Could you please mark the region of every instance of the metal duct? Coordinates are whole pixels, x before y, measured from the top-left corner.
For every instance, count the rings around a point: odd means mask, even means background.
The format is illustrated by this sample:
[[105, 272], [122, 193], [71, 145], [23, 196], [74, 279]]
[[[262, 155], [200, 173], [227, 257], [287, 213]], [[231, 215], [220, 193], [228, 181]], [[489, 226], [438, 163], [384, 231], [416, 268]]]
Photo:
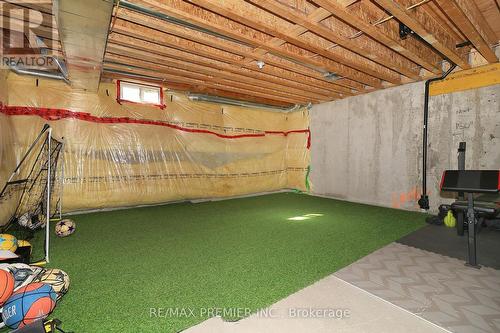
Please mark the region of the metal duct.
[[250, 102], [233, 99], [210, 95], [189, 93], [188, 97], [191, 101], [195, 101], [208, 102], [222, 104], [237, 106], [242, 107], [256, 108], [265, 109], [273, 111], [286, 112], [290, 112], [298, 110], [302, 106], [297, 104], [289, 108], [274, 106], [273, 105]]
[[[126, 8], [148, 16], [154, 17], [161, 20], [197, 31], [204, 33], [242, 45], [249, 47], [253, 47], [254, 46], [239, 40], [219, 33], [199, 26], [191, 23], [153, 10], [142, 6], [131, 3], [125, 0], [119, 0], [120, 7]], [[272, 52], [273, 51], [268, 51], [268, 53], [308, 68], [319, 72], [324, 74], [329, 72], [328, 70], [306, 63]]]
[[102, 66], [112, 14], [113, 4], [113, 0], [54, 0], [53, 4], [61, 42], [65, 56], [67, 68], [67, 74], [73, 88], [82, 89], [92, 92], [97, 92], [101, 76]]
[[137, 12], [143, 14], [160, 19], [161, 20], [197, 31], [204, 33], [223, 39], [240, 44], [244, 45], [249, 46], [249, 45], [241, 41], [207, 29], [199, 26], [156, 11], [150, 9], [142, 6], [131, 3], [125, 0], [119, 0], [120, 7], [129, 9]]
[[69, 82], [65, 76], [61, 73], [56, 73], [44, 71], [40, 70], [32, 69], [21, 68], [15, 65], [9, 65], [10, 69], [19, 75], [29, 75], [50, 79], [60, 80], [64, 81], [69, 84]]
[[52, 58], [56, 64], [60, 72], [64, 77], [67, 81], [68, 77], [68, 74], [66, 64], [62, 60], [55, 56], [52, 56]]

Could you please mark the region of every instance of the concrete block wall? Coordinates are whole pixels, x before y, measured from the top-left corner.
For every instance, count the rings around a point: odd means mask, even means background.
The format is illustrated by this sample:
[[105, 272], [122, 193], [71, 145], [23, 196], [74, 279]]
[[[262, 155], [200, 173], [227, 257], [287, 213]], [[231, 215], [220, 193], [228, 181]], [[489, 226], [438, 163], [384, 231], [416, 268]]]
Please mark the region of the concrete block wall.
[[[417, 203], [421, 190], [421, 172], [424, 83], [420, 82], [383, 90], [338, 101], [316, 105], [310, 110], [312, 139], [311, 156], [311, 181], [313, 194], [377, 205], [410, 210], [419, 210]], [[440, 197], [439, 184], [443, 169], [457, 169], [457, 148], [460, 141], [467, 141], [467, 168], [500, 169], [500, 85], [432, 97], [430, 103], [428, 171], [428, 187], [432, 211], [436, 211], [440, 203], [451, 201]]]

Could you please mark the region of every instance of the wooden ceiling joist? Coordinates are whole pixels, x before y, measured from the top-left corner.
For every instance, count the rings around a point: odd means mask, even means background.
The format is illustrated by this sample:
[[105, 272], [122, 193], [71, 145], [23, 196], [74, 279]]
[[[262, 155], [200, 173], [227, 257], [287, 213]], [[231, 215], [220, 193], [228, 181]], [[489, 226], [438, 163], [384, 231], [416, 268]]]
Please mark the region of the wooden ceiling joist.
[[[319, 79], [321, 84], [327, 84], [331, 86], [346, 88], [351, 92], [355, 94], [359, 92], [364, 92], [369, 91], [370, 88], [364, 84], [348, 78], [342, 77], [334, 81], [331, 81], [324, 76], [327, 72], [314, 68], [318, 66], [308, 66], [295, 62], [293, 59], [285, 58], [257, 47], [254, 50], [247, 54], [247, 56], [240, 61], [240, 65], [246, 67], [246, 68], [255, 67], [255, 60], [263, 60], [266, 65], [262, 70], [264, 73], [269, 68], [267, 64], [278, 67], [286, 73], [290, 72], [302, 75], [309, 78]], [[255, 59], [250, 62], [249, 59]], [[265, 51], [262, 53], [257, 51]]]
[[[191, 54], [198, 59], [205, 59], [204, 63], [211, 62], [212, 67], [217, 64], [232, 64], [233, 68], [237, 64], [241, 58], [236, 55], [217, 50], [205, 45], [199, 44], [170, 35], [156, 36], [149, 34], [147, 40], [139, 39], [144, 36], [136, 31], [129, 22], [121, 22], [116, 24], [115, 31], [110, 37], [110, 42], [115, 42], [124, 45], [132, 45], [147, 51], [151, 52], [170, 55], [181, 52], [181, 55]], [[317, 84], [318, 88], [312, 85], [307, 87], [303, 84], [296, 88], [307, 94], [309, 92], [312, 98], [317, 98], [319, 92], [322, 97], [329, 96], [333, 99], [336, 93], [333, 89], [329, 91], [325, 88], [331, 86], [325, 83], [325, 87], [320, 86], [321, 81], [311, 82]], [[272, 71], [272, 68], [267, 68], [268, 71]], [[304, 77], [304, 81], [307, 82], [307, 77]], [[310, 77], [308, 81], [314, 81]], [[285, 91], [290, 89], [283, 87]], [[281, 73], [276, 69], [278, 75]], [[169, 50], [174, 50], [174, 52], [169, 52]], [[120, 34], [125, 32], [127, 35]], [[331, 87], [336, 89], [337, 87]]]
[[420, 51], [421, 47], [415, 40], [411, 39], [406, 43], [390, 34], [385, 25], [373, 25], [361, 18], [366, 15], [360, 7], [357, 11], [346, 9], [338, 1], [320, 0], [311, 0], [338, 18], [358, 29], [375, 40], [381, 43], [404, 56], [427, 70], [436, 74], [440, 74], [441, 72], [437, 65], [436, 57], [429, 53], [425, 54]]
[[436, 1], [429, 1], [425, 3], [420, 7], [425, 11], [426, 15], [427, 14], [435, 20], [435, 22], [439, 22], [439, 23], [444, 30], [447, 31], [454, 40], [462, 42], [466, 41], [466, 37], [450, 20], [448, 16], [437, 6]]
[[[444, 61], [452, 62], [464, 69], [470, 68], [468, 56], [473, 47], [477, 50], [479, 63], [499, 61], [493, 49], [500, 39], [500, 12], [497, 5], [499, 0], [221, 0], [128, 0], [113, 8], [110, 29], [104, 54], [104, 78], [152, 82], [176, 90], [195, 92], [280, 106], [331, 101], [441, 74]], [[46, 52], [61, 56], [65, 42], [61, 43], [55, 18], [53, 0], [28, 2], [5, 0], [0, 9], [0, 29], [9, 29], [19, 38], [23, 38], [27, 22], [25, 9], [40, 10], [43, 24], [31, 30], [47, 44]], [[406, 36], [400, 36], [400, 21], [416, 33]]]
[[291, 104], [295, 103], [300, 104], [306, 104], [306, 101], [298, 99], [292, 99], [284, 98], [273, 95], [273, 94], [257, 92], [256, 91], [243, 88], [239, 88], [232, 85], [228, 85], [224, 80], [219, 80], [220, 82], [216, 80], [211, 81], [208, 77], [201, 75], [193, 74], [198, 78], [191, 77], [187, 77], [183, 75], [174, 75], [164, 71], [160, 71], [154, 66], [150, 66], [153, 68], [134, 68], [134, 67], [121, 64], [105, 63], [105, 68], [129, 72], [134, 74], [159, 77], [163, 79], [167, 82], [183, 83], [195, 86], [200, 86], [207, 87], [249, 95], [253, 95], [271, 100], [286, 102]]
[[[295, 97], [286, 96], [279, 94], [275, 94], [271, 91], [261, 88], [256, 89], [253, 86], [228, 80], [213, 77], [196, 73], [190, 73], [190, 75], [180, 74], [184, 71], [178, 71], [176, 70], [172, 71], [161, 67], [156, 64], [152, 63], [141, 62], [138, 65], [143, 69], [156, 71], [156, 75], [160, 74], [161, 75], [167, 74], [179, 78], [199, 80], [208, 84], [212, 84], [221, 87], [225, 87], [226, 90], [231, 90], [231, 88], [238, 89], [232, 91], [239, 92], [253, 93], [257, 96], [275, 100], [279, 101], [305, 105], [310, 102], [308, 100]], [[130, 65], [134, 62], [132, 59], [125, 62], [116, 64], [127, 66], [125, 65]], [[113, 65], [112, 61], [106, 62], [106, 66]], [[107, 55], [108, 60], [110, 60], [114, 57]]]
[[[0, 6], [0, 12], [5, 16], [13, 17], [24, 20], [28, 18], [24, 16], [25, 12], [19, 10], [32, 9], [36, 10], [37, 9], [29, 8], [34, 6], [25, 6], [30, 4], [18, 3], [11, 3], [7, 2]], [[54, 16], [50, 13], [45, 13], [47, 12], [37, 10], [42, 20], [41, 25], [44, 26], [50, 26], [56, 29], [57, 25]]]
[[174, 0], [165, 3], [157, 0], [138, 0], [137, 2], [164, 14], [180, 19], [238, 40], [255, 47], [262, 47], [276, 55], [287, 58], [331, 71], [369, 86], [381, 88], [383, 83], [381, 79], [353, 69], [339, 63], [323, 57], [313, 57], [316, 55], [306, 49], [300, 48], [290, 44], [282, 47], [273, 47], [266, 44], [274, 37], [257, 30], [246, 26], [202, 8], [196, 6], [182, 1]]
[[[146, 34], [141, 33], [140, 27], [131, 22], [121, 21], [119, 18], [115, 27], [114, 32], [133, 37], [139, 40], [143, 40], [161, 46], [166, 46], [213, 60], [214, 59], [220, 62], [228, 63], [234, 66], [243, 67], [253, 71], [258, 71], [285, 79], [303, 83], [301, 87], [307, 90], [315, 90], [319, 89], [346, 94], [350, 94], [350, 90], [338, 84], [323, 81], [300, 74], [295, 73], [287, 66], [278, 60], [274, 61], [271, 56], [265, 58], [267, 65], [260, 71], [255, 64], [241, 64], [244, 55], [249, 54], [247, 51], [240, 56], [233, 53], [239, 51], [228, 47], [224, 51], [207, 45], [209, 41], [216, 43], [213, 39], [207, 38], [204, 45], [187, 39], [187, 38], [196, 39], [192, 36], [190, 36], [187, 31], [181, 33], [177, 31], [175, 35], [162, 33], [156, 30], [151, 30], [147, 29], [148, 33]], [[124, 38], [111, 34], [110, 39], [117, 38]], [[187, 35], [183, 36], [184, 38], [179, 37], [182, 33]], [[309, 88], [304, 87], [303, 84], [307, 84]]]
[[[281, 86], [248, 77], [244, 75], [224, 72], [226, 71], [211, 68], [202, 65], [192, 64], [179, 60], [165, 56], [153, 55], [133, 49], [125, 50], [123, 48], [111, 46], [108, 50], [109, 59], [120, 62], [122, 61], [121, 56], [138, 61], [145, 61], [152, 64], [157, 64], [159, 68], [164, 68], [164, 66], [168, 66], [174, 70], [179, 70], [206, 75], [227, 80], [233, 81], [237, 84], [243, 83], [251, 85], [255, 87], [257, 92], [263, 88], [267, 92], [290, 98], [300, 98], [311, 101], [326, 101], [330, 97], [311, 94], [306, 94], [302, 91], [290, 88], [286, 90]], [[338, 94], [336, 97], [339, 98]]]
[[[333, 45], [329, 41], [316, 38], [303, 39], [288, 32], [291, 28], [295, 28], [288, 23], [272, 15], [263, 16], [267, 13], [258, 8], [250, 5], [241, 0], [236, 0], [228, 2], [215, 2], [207, 0], [192, 0], [191, 2], [225, 16], [230, 19], [237, 21], [275, 37], [279, 38], [289, 43], [280, 47], [276, 47], [271, 44], [272, 40], [260, 47], [263, 48], [267, 47], [275, 49], [290, 49], [291, 52], [296, 52], [292, 46], [312, 52], [309, 57], [314, 57], [314, 54], [321, 56], [314, 58], [317, 60], [324, 59], [323, 63], [314, 62], [314, 65], [321, 67], [326, 67], [330, 70], [344, 76], [352, 75], [353, 69], [395, 84], [401, 83], [401, 78], [398, 74], [371, 61], [363, 58], [352, 52], [348, 52], [348, 55], [335, 53], [327, 49]], [[332, 62], [344, 65], [337, 68], [333, 68]], [[265, 9], [269, 11], [272, 6], [266, 3]], [[301, 58], [301, 61], [307, 62], [309, 60]], [[342, 74], [343, 71], [347, 75]]]
[[[59, 44], [59, 37], [58, 33], [57, 28], [53, 27], [53, 28], [45, 26], [39, 26], [31, 29], [32, 32], [37, 36], [42, 38], [48, 43], [55, 45]], [[13, 16], [4, 16], [4, 18], [8, 18], [8, 20], [0, 19], [0, 28], [2, 28], [20, 32], [26, 33], [26, 24], [28, 23], [23, 20]]]
[[[467, 15], [472, 23], [484, 38], [486, 42], [490, 44], [490, 45], [495, 44], [500, 40], [500, 36], [496, 36], [496, 35], [492, 28], [488, 23], [485, 16], [480, 10], [478, 6], [479, 1], [473, 1], [455, 0], [460, 7], [465, 11], [469, 13]], [[498, 14], [497, 16], [500, 20], [500, 1], [496, 0], [497, 4]]]
[[[22, 34], [26, 34], [26, 26], [31, 23], [27, 21], [29, 17], [25, 11], [28, 9], [38, 11], [41, 16], [41, 24], [36, 26], [31, 26], [30, 28], [33, 33], [42, 40], [46, 47], [44, 48], [47, 55], [52, 55], [60, 57], [63, 57], [61, 44], [59, 38], [59, 34], [54, 16], [52, 13], [52, 6], [46, 3], [24, 2], [20, 2], [11, 0], [5, 2], [0, 8], [0, 13], [3, 17], [0, 18], [0, 29], [6, 29], [17, 32]], [[39, 18], [37, 14], [37, 23]]]
[[[243, 65], [246, 66], [253, 62], [257, 59], [271, 58], [275, 58], [274, 62], [275, 61], [279, 61], [279, 59], [271, 54], [265, 49], [261, 47], [257, 47], [252, 51], [251, 56], [247, 56], [242, 62]], [[340, 78], [334, 82], [339, 85], [343, 85], [347, 87], [353, 88], [360, 92], [368, 90], [362, 84], [355, 81], [344, 78]], [[324, 19], [331, 15], [327, 12], [318, 8], [318, 9], [307, 15], [309, 19], [314, 22], [319, 22]], [[307, 29], [297, 24], [291, 28], [287, 30], [288, 34], [293, 37], [297, 37], [308, 31]], [[286, 41], [276, 37], [275, 37], [267, 43], [273, 46], [278, 47], [284, 45]], [[348, 96], [351, 90], [346, 91]]]
[[[398, 54], [382, 45], [372, 40], [361, 46], [338, 33], [317, 22], [308, 19], [305, 14], [296, 11], [276, 1], [268, 0], [248, 0], [259, 6], [276, 15], [284, 18], [295, 23], [299, 24], [315, 34], [325, 39], [342, 47], [346, 50], [351, 51], [357, 54], [361, 57], [374, 62], [392, 71], [395, 71], [408, 77], [416, 80], [420, 79], [419, 72], [415, 65], [407, 59], [402, 57]], [[401, 83], [400, 78], [393, 81], [385, 79], [388, 81], [396, 84]], [[363, 60], [357, 59], [358, 63], [363, 64]], [[194, 0], [195, 3], [201, 0]]]
[[138, 83], [145, 82], [157, 85], [160, 84], [165, 88], [172, 91], [198, 93], [218, 96], [245, 101], [249, 101], [264, 104], [273, 105], [281, 107], [290, 107], [292, 104], [288, 102], [284, 102], [253, 96], [255, 95], [236, 93], [199, 85], [194, 85], [182, 83], [167, 81], [161, 78], [153, 79], [143, 78], [138, 80], [136, 76], [123, 73], [118, 74], [104, 70], [102, 78], [114, 80], [125, 80]]
[[481, 55], [490, 63], [497, 62], [498, 58], [492, 50], [490, 46], [494, 43], [491, 37], [492, 32], [489, 28], [484, 19], [473, 2], [461, 0], [436, 0], [437, 3], [452, 21], [464, 34], [472, 43]]
[[332, 98], [337, 98], [342, 97], [338, 94], [318, 94], [314, 93], [288, 85], [287, 86], [263, 79], [260, 75], [255, 75], [250, 71], [233, 67], [229, 64], [223, 65], [219, 62], [211, 63], [195, 57], [183, 57], [176, 52], [161, 53], [159, 52], [153, 53], [149, 51], [133, 48], [127, 46], [111, 43], [108, 46], [108, 52], [143, 59], [148, 59], [153, 62], [161, 60], [161, 63], [169, 65], [176, 68], [180, 67], [195, 71], [205, 71], [213, 75], [217, 75], [221, 77], [232, 78], [236, 78], [243, 82], [247, 81], [262, 87], [266, 87], [280, 91], [285, 91], [302, 97], [311, 98], [322, 100], [328, 100]]
[[[115, 30], [128, 35], [151, 40], [154, 36], [154, 42], [171, 46], [222, 61], [231, 62], [236, 59], [235, 64], [246, 67], [255, 68], [255, 64], [252, 66], [243, 63], [243, 57], [249, 57], [253, 49], [247, 46], [234, 43], [196, 31], [193, 31], [187, 28], [168, 24], [160, 20], [144, 16], [124, 9], [122, 17], [127, 18], [128, 22], [118, 18]], [[288, 76], [293, 80], [307, 82], [314, 86], [329, 87], [326, 89], [333, 89], [343, 83], [337, 81], [334, 85], [329, 82], [318, 82], [318, 79], [324, 79], [319, 73], [306, 67], [298, 65], [286, 60], [268, 55], [263, 60], [269, 65], [281, 68], [281, 72], [291, 73]], [[345, 81], [345, 85], [350, 88], [360, 89], [357, 85]], [[305, 78], [303, 75], [314, 77], [314, 79]], [[232, 59], [221, 57], [222, 54], [226, 55]], [[262, 71], [266, 71], [270, 68], [266, 66]], [[294, 73], [302, 74], [296, 76]], [[238, 55], [242, 57], [234, 57]]]
[[[255, 61], [255, 59], [259, 59], [268, 53], [265, 49], [259, 47], [254, 49], [252, 53], [252, 57], [248, 57], [244, 59], [244, 62], [247, 63]], [[323, 11], [316, 11], [309, 14], [308, 18], [315, 22], [318, 22], [330, 16], [330, 14]], [[288, 31], [289, 34], [294, 37], [298, 37], [307, 31], [307, 29], [301, 26], [296, 24], [290, 29]], [[268, 43], [276, 47], [278, 47], [283, 45], [287, 42], [277, 37], [275, 37]]]
[[388, 11], [422, 38], [454, 63], [464, 69], [470, 68], [466, 55], [460, 53], [456, 48], [457, 41], [451, 36], [450, 32], [444, 29], [439, 22], [425, 12], [422, 7], [415, 7], [411, 12], [406, 10], [412, 3], [408, 0], [372, 0]]
[[241, 67], [211, 58], [201, 56], [178, 49], [162, 45], [158, 45], [147, 41], [141, 40], [126, 36], [115, 34], [110, 41], [110, 47], [121, 49], [125, 52], [135, 50], [144, 52], [154, 56], [163, 56], [179, 60], [188, 64], [195, 64], [225, 71], [229, 73], [242, 74], [248, 77], [260, 80], [264, 83], [268, 82], [273, 83], [282, 87], [282, 89], [293, 91], [299, 91], [306, 95], [309, 93], [324, 97], [332, 97], [336, 94], [349, 94], [349, 90], [345, 91], [341, 90], [342, 87], [326, 88], [311, 85], [289, 79], [284, 79], [278, 76], [266, 73], [253, 69]]
[[9, 6], [11, 5], [26, 8], [32, 9], [46, 14], [53, 15], [53, 6], [50, 0], [25, 1], [13, 0], [4, 0], [5, 4]]

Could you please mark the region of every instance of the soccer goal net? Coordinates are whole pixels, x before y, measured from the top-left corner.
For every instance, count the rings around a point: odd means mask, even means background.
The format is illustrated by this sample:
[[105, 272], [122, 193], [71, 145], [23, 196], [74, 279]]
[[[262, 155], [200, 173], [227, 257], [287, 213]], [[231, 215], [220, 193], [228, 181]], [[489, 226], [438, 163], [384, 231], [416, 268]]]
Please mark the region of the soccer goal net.
[[31, 262], [49, 261], [49, 223], [52, 217], [60, 217], [62, 209], [62, 180], [63, 174], [62, 163], [58, 163], [62, 153], [64, 144], [62, 140], [58, 140], [52, 137], [52, 130], [49, 125], [45, 125], [35, 140], [24, 154], [0, 193], [0, 216], [6, 220], [0, 221], [2, 225], [0, 229], [2, 233], [11, 233], [22, 239], [29, 240], [35, 236], [35, 232], [45, 228], [43, 244], [43, 258], [39, 258]]

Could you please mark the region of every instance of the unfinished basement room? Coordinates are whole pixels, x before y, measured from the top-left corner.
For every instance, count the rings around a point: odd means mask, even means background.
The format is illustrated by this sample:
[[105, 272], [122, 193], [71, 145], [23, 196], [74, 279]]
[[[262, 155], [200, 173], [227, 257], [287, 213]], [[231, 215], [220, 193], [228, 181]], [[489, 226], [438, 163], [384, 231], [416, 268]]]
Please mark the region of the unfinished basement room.
[[0, 0], [0, 333], [471, 333], [500, 333], [500, 0]]

